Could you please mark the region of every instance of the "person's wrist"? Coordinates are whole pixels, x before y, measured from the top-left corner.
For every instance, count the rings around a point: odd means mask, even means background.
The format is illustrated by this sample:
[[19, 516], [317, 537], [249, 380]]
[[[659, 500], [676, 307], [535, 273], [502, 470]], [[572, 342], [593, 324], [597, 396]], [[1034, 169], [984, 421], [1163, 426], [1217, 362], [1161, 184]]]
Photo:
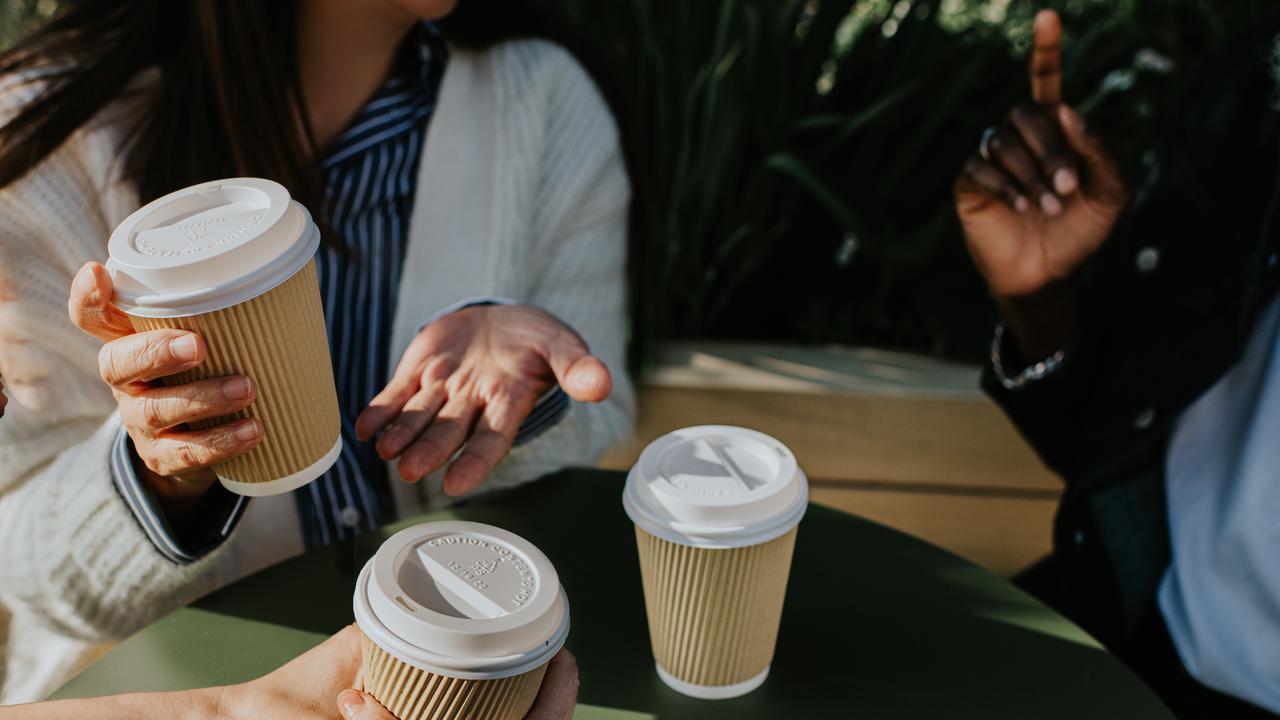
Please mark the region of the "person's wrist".
[[177, 720], [231, 720], [236, 717], [232, 712], [225, 695], [227, 687], [215, 686], [167, 693], [159, 697], [167, 697], [169, 701], [158, 703], [164, 708], [165, 716]]
[[1006, 358], [1008, 369], [1020, 368], [1047, 358], [1066, 348], [1076, 335], [1078, 318], [1078, 282], [1072, 278], [1045, 287], [1034, 293], [1016, 296], [998, 296], [994, 298], [1006, 329], [1006, 350], [1011, 351]]
[[171, 522], [179, 522], [184, 518], [199, 510], [213, 484], [211, 471], [204, 470], [194, 471], [191, 478], [180, 478], [162, 475], [150, 469], [142, 459], [135, 455], [133, 459], [134, 470], [142, 484], [149, 490], [165, 516]]
[[211, 718], [218, 720], [246, 720], [264, 717], [273, 717], [279, 712], [289, 707], [287, 703], [281, 704], [277, 695], [267, 681], [272, 674], [237, 684], [211, 687], [202, 689], [203, 696], [198, 699]]

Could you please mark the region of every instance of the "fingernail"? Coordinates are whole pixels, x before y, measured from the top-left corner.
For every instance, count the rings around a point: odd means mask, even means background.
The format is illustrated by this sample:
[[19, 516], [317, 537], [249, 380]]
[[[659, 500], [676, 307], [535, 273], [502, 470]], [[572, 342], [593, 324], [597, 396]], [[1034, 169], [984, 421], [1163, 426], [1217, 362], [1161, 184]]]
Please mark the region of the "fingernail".
[[341, 692], [338, 697], [338, 703], [342, 713], [345, 718], [355, 718], [357, 714], [364, 705], [365, 701], [363, 696], [359, 693], [353, 690], [348, 689]]
[[406, 483], [415, 483], [421, 480], [421, 476], [410, 465], [405, 463], [402, 459], [397, 468], [398, 474], [401, 480]]
[[1014, 199], [1014, 208], [1020, 213], [1025, 213], [1030, 207], [1030, 203], [1025, 196], [1019, 195]]
[[179, 360], [186, 362], [191, 362], [197, 360], [198, 350], [198, 345], [194, 335], [184, 335], [175, 339], [170, 342], [170, 350], [172, 355]]
[[222, 388], [224, 395], [227, 400], [236, 401], [247, 399], [251, 393], [251, 384], [248, 378], [242, 377], [235, 377], [224, 382]]
[[371, 407], [365, 409], [358, 417], [356, 422], [357, 434], [358, 439], [362, 441], [370, 439], [385, 423], [385, 413], [379, 408]]
[[393, 456], [398, 453], [401, 448], [402, 440], [406, 437], [407, 429], [397, 423], [393, 423], [383, 429], [382, 436], [378, 439], [377, 447], [380, 453], [384, 451], [388, 454]]
[[1062, 205], [1058, 198], [1049, 193], [1043, 193], [1040, 198], [1040, 207], [1045, 213], [1051, 216], [1055, 216], [1061, 213], [1062, 209]]
[[252, 420], [248, 420], [239, 424], [234, 431], [236, 438], [242, 441], [249, 441], [258, 437], [259, 431], [257, 423]]
[[1060, 108], [1061, 117], [1063, 121], [1071, 126], [1073, 130], [1080, 132], [1084, 132], [1085, 124], [1083, 118], [1072, 108], [1064, 104]]
[[1077, 186], [1077, 180], [1074, 172], [1067, 168], [1061, 168], [1054, 173], [1054, 186], [1058, 193], [1064, 195], [1069, 194], [1075, 190]]
[[93, 273], [82, 268], [75, 277], [73, 283], [74, 288], [82, 292], [88, 292], [93, 290], [95, 285]]

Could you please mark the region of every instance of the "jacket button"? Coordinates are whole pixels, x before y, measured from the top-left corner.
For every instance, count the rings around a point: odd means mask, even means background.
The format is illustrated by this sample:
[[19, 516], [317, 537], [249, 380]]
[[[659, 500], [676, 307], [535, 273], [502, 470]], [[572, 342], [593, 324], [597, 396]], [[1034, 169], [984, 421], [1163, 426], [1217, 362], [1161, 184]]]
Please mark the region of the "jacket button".
[[1280, 260], [1280, 255], [1273, 252], [1268, 256], [1267, 260], [1267, 264], [1268, 268], [1274, 268]]
[[1134, 427], [1139, 430], [1145, 430], [1149, 428], [1153, 425], [1155, 418], [1155, 411], [1151, 408], [1146, 408], [1137, 414], [1134, 420]]
[[1159, 250], [1153, 247], [1145, 247], [1138, 252], [1135, 259], [1135, 263], [1139, 272], [1144, 273], [1149, 273], [1156, 269], [1159, 262], [1160, 256]]
[[1084, 541], [1084, 534], [1082, 530], [1076, 530], [1072, 536], [1072, 541], [1074, 545], [1079, 546], [1083, 545]]

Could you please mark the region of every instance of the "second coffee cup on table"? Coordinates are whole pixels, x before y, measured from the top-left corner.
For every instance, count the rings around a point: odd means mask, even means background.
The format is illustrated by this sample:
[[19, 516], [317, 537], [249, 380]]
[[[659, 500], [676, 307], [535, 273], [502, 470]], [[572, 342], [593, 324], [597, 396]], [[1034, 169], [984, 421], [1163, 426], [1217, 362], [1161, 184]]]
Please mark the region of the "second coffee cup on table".
[[529, 542], [501, 528], [470, 522], [433, 522], [405, 529], [385, 541], [359, 574], [353, 603], [356, 622], [363, 636], [362, 681], [366, 690], [400, 720], [521, 720], [532, 706], [551, 658], [562, 648], [569, 630], [569, 606], [555, 570], [546, 556]]
[[225, 375], [248, 375], [257, 385], [254, 404], [234, 415], [191, 424], [198, 429], [217, 426], [235, 418], [254, 417], [263, 421], [265, 437], [254, 450], [213, 467], [224, 487], [243, 495], [268, 495], [288, 492], [322, 475], [336, 460], [341, 450], [340, 418], [314, 259], [321, 238], [309, 214], [279, 183], [255, 178], [235, 178], [199, 184], [158, 198], [127, 217], [110, 236], [108, 266], [115, 289], [114, 303], [128, 315], [136, 331], [177, 328], [193, 331], [203, 337], [208, 353], [202, 365], [162, 380], [167, 384], [182, 384]]
[[677, 692], [703, 699], [731, 698], [750, 692], [765, 681], [773, 657], [798, 524], [807, 508], [807, 481], [790, 450], [776, 439], [755, 431], [729, 426], [703, 426], [674, 431], [646, 447], [627, 479], [622, 502], [634, 523], [652, 648], [659, 677]]

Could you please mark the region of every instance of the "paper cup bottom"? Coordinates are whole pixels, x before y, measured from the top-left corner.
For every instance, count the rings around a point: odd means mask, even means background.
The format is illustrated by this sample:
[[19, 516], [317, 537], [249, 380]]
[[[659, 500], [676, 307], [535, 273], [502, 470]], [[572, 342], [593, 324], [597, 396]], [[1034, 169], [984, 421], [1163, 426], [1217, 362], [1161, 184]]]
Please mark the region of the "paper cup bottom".
[[266, 496], [286, 493], [303, 486], [322, 475], [335, 463], [343, 448], [343, 442], [340, 436], [332, 448], [316, 463], [296, 473], [276, 480], [263, 482], [239, 482], [225, 478], [220, 478], [221, 484], [227, 489], [238, 494], [248, 496]]
[[662, 680], [677, 691], [696, 697], [733, 697], [750, 691], [764, 681], [773, 658], [796, 535], [794, 528], [782, 536], [757, 545], [727, 549], [712, 549], [679, 544], [654, 536], [637, 527], [636, 534], [652, 652]]
[[399, 660], [362, 634], [362, 674], [364, 690], [376, 699], [399, 720], [523, 720], [534, 702], [546, 670], [546, 664], [522, 674], [503, 678], [478, 680], [454, 678], [421, 669]]
[[655, 669], [660, 679], [668, 686], [677, 692], [694, 698], [711, 700], [735, 698], [747, 694], [759, 687], [767, 678], [769, 671], [768, 667], [757, 675], [742, 682], [731, 685], [714, 686], [693, 684], [679, 679], [655, 663]]

